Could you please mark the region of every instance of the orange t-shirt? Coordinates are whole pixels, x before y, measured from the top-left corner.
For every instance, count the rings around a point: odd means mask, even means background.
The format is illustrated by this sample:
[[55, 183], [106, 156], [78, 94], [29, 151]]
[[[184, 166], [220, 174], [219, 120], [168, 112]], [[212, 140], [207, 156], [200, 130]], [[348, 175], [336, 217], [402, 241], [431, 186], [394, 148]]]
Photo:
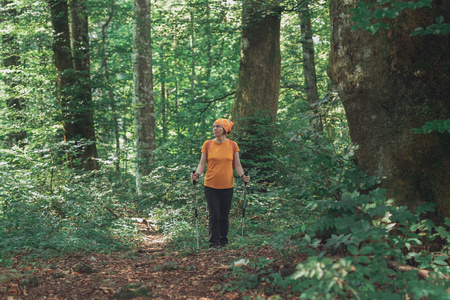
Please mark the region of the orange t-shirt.
[[[202, 151], [201, 152], [207, 155], [207, 169], [204, 182], [205, 186], [217, 189], [226, 189], [234, 187], [233, 158], [236, 152], [240, 152], [236, 142], [227, 139], [222, 143], [217, 143], [213, 139], [207, 152], [207, 143], [210, 141], [205, 141], [202, 147]], [[235, 149], [233, 154], [233, 148], [231, 143], [235, 143]]]

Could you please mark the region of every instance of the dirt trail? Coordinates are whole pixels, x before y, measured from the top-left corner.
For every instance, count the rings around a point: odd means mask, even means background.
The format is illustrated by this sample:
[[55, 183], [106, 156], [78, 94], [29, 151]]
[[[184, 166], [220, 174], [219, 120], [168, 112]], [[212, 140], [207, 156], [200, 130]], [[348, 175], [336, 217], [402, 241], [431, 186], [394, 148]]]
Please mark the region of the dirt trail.
[[[217, 251], [202, 250], [187, 256], [179, 256], [166, 250], [162, 235], [152, 234], [145, 236], [143, 243], [136, 252], [118, 253], [107, 255], [94, 254], [86, 256], [59, 258], [40, 262], [31, 266], [15, 266], [16, 274], [28, 274], [24, 276], [17, 276], [9, 270], [0, 267], [1, 274], [10, 274], [9, 278], [0, 280], [0, 299], [12, 300], [20, 299], [131, 299], [129, 295], [134, 295], [133, 299], [241, 299], [252, 292], [221, 291], [225, 284], [231, 280], [225, 276], [231, 274], [231, 262], [250, 255], [248, 251], [224, 249]], [[253, 257], [268, 257], [275, 254], [266, 248], [259, 248], [256, 252], [252, 252]], [[77, 265], [77, 272], [72, 269]]]

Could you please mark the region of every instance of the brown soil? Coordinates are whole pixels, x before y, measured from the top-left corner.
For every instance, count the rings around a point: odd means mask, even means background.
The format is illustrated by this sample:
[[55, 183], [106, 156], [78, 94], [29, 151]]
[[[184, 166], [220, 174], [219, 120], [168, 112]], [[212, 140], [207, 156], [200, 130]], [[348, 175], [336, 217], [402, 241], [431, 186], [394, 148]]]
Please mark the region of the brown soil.
[[[258, 295], [262, 298], [269, 297], [261, 291], [241, 291], [223, 290], [226, 284], [237, 279], [226, 276], [232, 273], [231, 263], [241, 258], [275, 257], [276, 253], [268, 248], [261, 247], [252, 251], [248, 251], [229, 249], [223, 249], [216, 251], [202, 250], [186, 255], [180, 255], [166, 249], [162, 235], [152, 234], [145, 237], [145, 244], [139, 245], [138, 250], [131, 252], [106, 255], [98, 254], [90, 254], [86, 256], [68, 257], [36, 262], [28, 265], [18, 264], [7, 269], [0, 268], [2, 274], [10, 274], [9, 279], [0, 281], [0, 299], [10, 300], [24, 299], [114, 299], [117, 295], [118, 291], [134, 283], [143, 284], [151, 290], [146, 296], [132, 297], [132, 299], [242, 299], [246, 296], [253, 298]], [[73, 266], [80, 262], [93, 269], [92, 274], [86, 270], [74, 271]], [[26, 279], [34, 278], [38, 280], [34, 285], [24, 286]], [[283, 295], [282, 300], [295, 297]]]

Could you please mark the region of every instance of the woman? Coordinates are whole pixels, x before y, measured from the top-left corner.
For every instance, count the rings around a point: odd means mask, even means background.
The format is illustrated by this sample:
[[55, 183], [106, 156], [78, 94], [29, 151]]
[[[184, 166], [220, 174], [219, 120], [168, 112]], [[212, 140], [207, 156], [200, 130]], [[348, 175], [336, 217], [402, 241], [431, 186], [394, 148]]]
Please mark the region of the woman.
[[216, 248], [225, 246], [228, 242], [227, 236], [229, 228], [229, 215], [233, 194], [234, 181], [233, 166], [237, 174], [244, 182], [249, 183], [250, 177], [245, 175], [239, 159], [239, 150], [237, 143], [226, 138], [226, 136], [230, 133], [233, 123], [226, 119], [219, 119], [214, 122], [213, 131], [215, 138], [204, 142], [200, 162], [195, 172], [191, 174], [191, 180], [197, 180], [207, 167], [204, 183], [204, 191], [208, 206], [209, 214], [209, 242], [210, 248]]

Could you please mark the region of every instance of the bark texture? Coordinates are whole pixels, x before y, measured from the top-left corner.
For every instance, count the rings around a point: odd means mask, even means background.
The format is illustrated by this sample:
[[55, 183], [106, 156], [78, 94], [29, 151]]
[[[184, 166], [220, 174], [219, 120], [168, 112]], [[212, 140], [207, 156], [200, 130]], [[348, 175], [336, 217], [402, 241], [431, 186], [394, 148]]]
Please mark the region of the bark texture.
[[134, 92], [133, 100], [134, 102], [135, 128], [136, 150], [136, 184], [139, 191], [141, 184], [141, 177], [149, 174], [152, 155], [152, 151], [156, 148], [156, 139], [155, 135], [156, 127], [153, 90], [152, 59], [151, 42], [151, 33], [150, 4], [149, 0], [134, 0], [134, 16], [135, 20], [133, 30], [133, 70]]
[[312, 127], [317, 131], [323, 131], [323, 127], [320, 114], [318, 107], [319, 96], [317, 86], [317, 80], [315, 64], [315, 56], [313, 36], [310, 13], [308, 1], [304, 1], [298, 0], [298, 4], [300, 5], [299, 17], [301, 25], [301, 38], [303, 57], [303, 71], [305, 80], [307, 99], [311, 109], [314, 112], [315, 118], [311, 120]]
[[68, 122], [65, 129], [66, 133], [66, 139], [70, 140], [75, 139], [80, 136], [90, 142], [84, 146], [82, 157], [86, 162], [85, 168], [91, 170], [99, 168], [98, 163], [94, 158], [98, 158], [95, 140], [96, 140], [94, 126], [94, 113], [91, 89], [90, 84], [90, 52], [88, 22], [88, 13], [86, 5], [86, 0], [72, 0], [70, 9], [71, 17], [71, 29], [72, 37], [71, 44], [73, 56], [73, 68], [75, 75], [73, 83], [74, 89], [76, 96], [71, 102], [70, 113], [75, 116], [75, 122]]
[[61, 0], [49, 0], [54, 37], [53, 46], [54, 62], [57, 74], [57, 97], [60, 103], [62, 112], [64, 135], [64, 142], [75, 142], [77, 145], [82, 139], [85, 144], [82, 148], [77, 148], [78, 154], [68, 157], [69, 162], [72, 166], [75, 159], [81, 159], [83, 163], [81, 166], [88, 170], [98, 169], [97, 154], [94, 125], [93, 112], [91, 93], [89, 85], [90, 80], [89, 67], [89, 50], [88, 35], [87, 12], [83, 2], [73, 2], [72, 11], [78, 10], [72, 13], [73, 33], [73, 44], [71, 44], [71, 37], [69, 25], [69, 9], [67, 1]]
[[380, 30], [374, 35], [361, 30], [351, 31], [349, 9], [356, 7], [356, 1], [331, 0], [330, 5], [330, 14], [332, 33], [329, 75], [337, 87], [346, 111], [352, 141], [360, 146], [356, 155], [358, 164], [370, 174], [382, 177], [382, 187], [386, 188], [389, 196], [395, 198], [399, 204], [405, 204], [413, 207], [424, 202], [436, 203], [438, 210], [438, 221], [450, 216], [450, 142], [449, 135], [434, 132], [429, 134], [414, 134], [412, 129], [421, 127], [427, 121], [450, 118], [450, 35], [409, 36], [416, 28], [429, 26], [435, 22], [436, 17], [442, 15], [446, 21], [450, 19], [450, 0], [433, 1], [433, 8], [414, 10], [405, 10], [395, 19], [391, 21], [389, 30]]
[[[248, 134], [250, 138], [257, 133], [263, 136], [268, 135], [267, 125], [271, 126], [275, 122], [277, 113], [280, 82], [281, 57], [280, 52], [280, 16], [279, 1], [263, 0], [243, 0], [243, 14], [241, 42], [241, 52], [239, 76], [234, 103], [232, 109], [232, 119], [236, 122], [235, 129], [238, 131], [242, 130]], [[255, 158], [260, 157], [271, 148], [267, 138], [261, 145], [250, 141], [243, 141], [243, 145], [247, 150], [247, 155]]]

